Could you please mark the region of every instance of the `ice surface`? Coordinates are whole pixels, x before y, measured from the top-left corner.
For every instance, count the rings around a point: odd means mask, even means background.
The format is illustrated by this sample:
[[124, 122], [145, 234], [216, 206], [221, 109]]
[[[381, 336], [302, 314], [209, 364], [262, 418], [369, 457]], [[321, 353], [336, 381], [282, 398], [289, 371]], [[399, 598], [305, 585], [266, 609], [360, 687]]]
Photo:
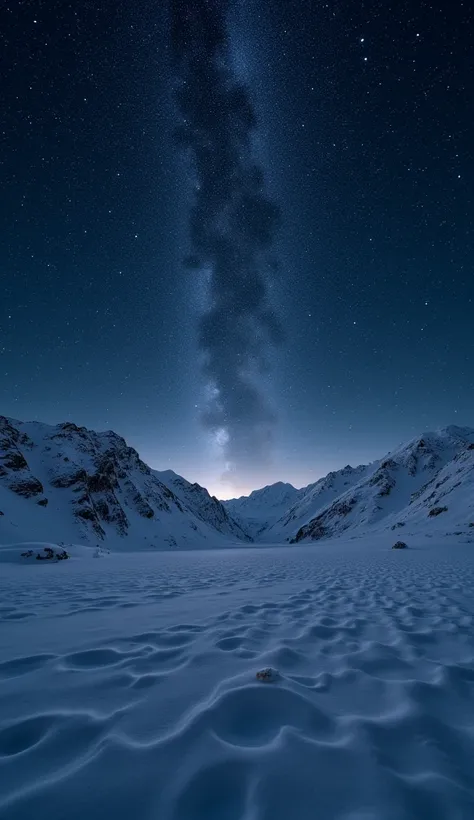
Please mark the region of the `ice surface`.
[[[4, 820], [247, 820], [468, 820], [474, 816], [474, 563], [473, 545], [430, 539], [409, 540], [407, 551], [392, 551], [393, 537], [252, 550], [112, 554], [93, 561], [93, 550], [78, 550], [70, 560], [47, 566], [0, 564], [0, 817]], [[268, 666], [278, 670], [278, 679], [262, 686], [255, 673]]]

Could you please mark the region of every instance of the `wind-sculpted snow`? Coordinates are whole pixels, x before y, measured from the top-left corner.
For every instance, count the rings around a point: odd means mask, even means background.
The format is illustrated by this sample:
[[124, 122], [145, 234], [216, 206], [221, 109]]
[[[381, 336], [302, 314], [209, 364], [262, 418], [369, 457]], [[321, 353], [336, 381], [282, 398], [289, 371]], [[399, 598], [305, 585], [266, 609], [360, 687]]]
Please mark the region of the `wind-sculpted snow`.
[[[372, 542], [354, 547], [354, 542], [278, 549], [106, 556], [102, 560], [75, 559], [46, 567], [2, 565], [0, 588], [0, 813], [1, 820], [104, 820], [153, 820], [312, 820], [316, 817], [338, 820], [468, 820], [474, 816], [474, 559], [469, 544], [411, 544], [409, 550], [391, 552], [387, 543]], [[280, 672], [272, 683], [259, 683], [255, 672], [269, 666]]]

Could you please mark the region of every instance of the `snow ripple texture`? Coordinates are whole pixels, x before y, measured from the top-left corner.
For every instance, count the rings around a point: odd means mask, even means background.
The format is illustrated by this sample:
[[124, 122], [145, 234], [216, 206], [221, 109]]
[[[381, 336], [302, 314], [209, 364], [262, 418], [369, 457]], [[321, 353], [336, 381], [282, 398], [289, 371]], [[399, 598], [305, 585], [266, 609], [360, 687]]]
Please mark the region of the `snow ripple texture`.
[[[398, 554], [349, 544], [324, 547], [205, 553], [112, 556], [104, 561], [72, 561], [51, 567], [3, 567], [0, 583], [0, 815], [3, 820], [104, 820], [153, 820], [330, 820], [442, 820], [466, 820], [474, 818], [474, 558], [466, 546], [411, 549]], [[274, 683], [258, 683], [254, 673], [267, 665], [280, 670]]]

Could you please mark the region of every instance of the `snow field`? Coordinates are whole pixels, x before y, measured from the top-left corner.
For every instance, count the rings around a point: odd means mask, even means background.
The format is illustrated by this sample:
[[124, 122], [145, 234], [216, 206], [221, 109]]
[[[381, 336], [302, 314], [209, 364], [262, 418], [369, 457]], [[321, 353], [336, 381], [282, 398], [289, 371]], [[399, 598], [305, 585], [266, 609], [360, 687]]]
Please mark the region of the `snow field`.
[[[334, 542], [312, 546], [273, 549], [114, 555], [98, 560], [71, 560], [47, 567], [2, 565], [0, 577], [0, 817], [4, 820], [61, 820], [144, 819], [177, 820], [391, 820], [467, 820], [474, 816], [474, 562], [470, 545], [419, 543], [402, 552], [392, 552], [385, 543]], [[280, 676], [270, 684], [257, 681], [255, 672], [265, 667], [276, 667]]]

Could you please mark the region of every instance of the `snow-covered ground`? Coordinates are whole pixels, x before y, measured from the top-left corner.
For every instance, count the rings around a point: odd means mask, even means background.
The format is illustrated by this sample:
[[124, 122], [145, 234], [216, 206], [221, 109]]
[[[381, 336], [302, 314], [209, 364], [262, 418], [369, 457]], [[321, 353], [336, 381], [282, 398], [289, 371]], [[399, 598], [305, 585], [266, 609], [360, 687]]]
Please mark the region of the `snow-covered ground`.
[[[404, 551], [391, 551], [393, 536], [369, 541], [334, 541], [289, 548], [198, 552], [110, 554], [94, 560], [92, 549], [64, 562], [0, 565], [0, 817], [4, 820], [269, 820], [471, 820], [474, 816], [474, 559], [472, 544], [421, 538]], [[280, 674], [272, 683], [258, 682], [255, 672], [268, 665]]]

